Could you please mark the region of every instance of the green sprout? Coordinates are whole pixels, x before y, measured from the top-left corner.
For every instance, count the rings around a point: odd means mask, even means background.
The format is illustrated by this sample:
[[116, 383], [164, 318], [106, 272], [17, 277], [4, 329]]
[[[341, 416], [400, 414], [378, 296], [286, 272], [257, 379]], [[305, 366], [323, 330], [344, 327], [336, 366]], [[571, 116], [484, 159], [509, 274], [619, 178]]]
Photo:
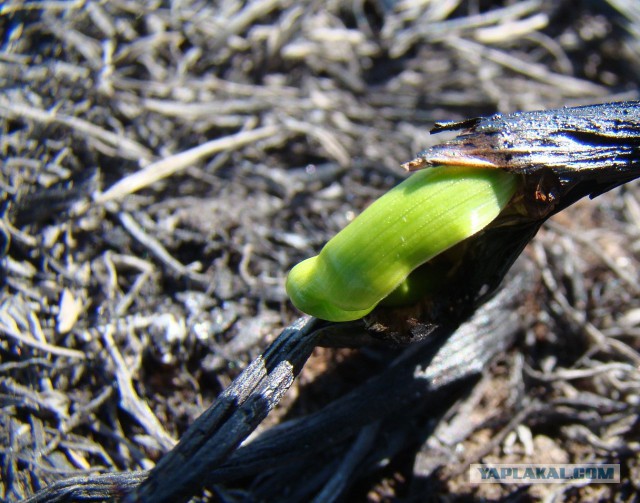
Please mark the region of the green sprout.
[[498, 169], [480, 169], [476, 167], [442, 166], [418, 172], [382, 196], [326, 244], [319, 254], [296, 265], [289, 274], [286, 285], [287, 292], [295, 306], [302, 311], [321, 319], [332, 321], [348, 321], [358, 319], [368, 314], [384, 299], [391, 295], [394, 304], [401, 304], [403, 299], [416, 299], [412, 291], [417, 283], [423, 286], [430, 280], [422, 273], [419, 282], [407, 280], [414, 270], [455, 245], [479, 232], [493, 221], [507, 205], [517, 190], [521, 177]]

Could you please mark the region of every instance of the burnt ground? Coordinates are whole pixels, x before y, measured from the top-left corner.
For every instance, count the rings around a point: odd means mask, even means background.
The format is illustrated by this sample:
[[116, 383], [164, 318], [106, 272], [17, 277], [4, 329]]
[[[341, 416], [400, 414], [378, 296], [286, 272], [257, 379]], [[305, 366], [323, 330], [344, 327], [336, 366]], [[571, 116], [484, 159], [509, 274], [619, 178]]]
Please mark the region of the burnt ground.
[[[151, 468], [235, 376], [299, 315], [287, 300], [283, 283], [289, 268], [312, 255], [357, 213], [404, 176], [398, 166], [441, 138], [428, 135], [434, 122], [504, 112], [639, 98], [640, 73], [640, 14], [633, 0], [352, 2], [226, 1], [213, 5], [195, 1], [26, 2], [9, 0], [0, 6], [0, 185], [2, 289], [0, 295], [0, 497], [21, 500], [52, 483], [72, 476]], [[522, 287], [530, 293], [521, 309], [523, 330], [514, 347], [494, 360], [471, 390], [442, 419], [429, 446], [440, 450], [450, 439], [448, 454], [431, 477], [430, 493], [454, 501], [484, 498], [595, 500], [631, 500], [640, 485], [638, 409], [640, 405], [640, 188], [634, 182], [591, 201], [581, 201], [552, 219], [524, 252], [537, 266], [537, 279]], [[263, 428], [313, 411], [375, 373], [379, 355], [367, 350], [318, 349]], [[464, 467], [477, 462], [620, 462], [623, 482], [610, 485], [471, 486]], [[402, 457], [355, 481], [347, 494], [358, 500], [386, 501], [411, 495], [413, 463]], [[544, 415], [522, 407], [523, 403], [547, 404]], [[219, 500], [234, 500], [229, 492], [213, 491]]]

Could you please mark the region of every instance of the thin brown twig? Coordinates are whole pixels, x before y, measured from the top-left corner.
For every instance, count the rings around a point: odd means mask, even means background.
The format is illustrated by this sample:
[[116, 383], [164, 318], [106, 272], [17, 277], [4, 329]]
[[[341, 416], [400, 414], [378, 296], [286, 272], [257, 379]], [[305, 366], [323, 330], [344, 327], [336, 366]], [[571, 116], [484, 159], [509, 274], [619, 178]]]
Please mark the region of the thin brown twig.
[[166, 431], [164, 427], [149, 407], [147, 403], [140, 398], [133, 387], [132, 377], [127, 365], [113, 338], [113, 328], [108, 327], [102, 334], [102, 339], [114, 365], [121, 405], [125, 410], [133, 416], [158, 443], [163, 449], [169, 449], [173, 447], [176, 442]]
[[85, 354], [81, 351], [57, 346], [28, 337], [22, 334], [15, 328], [7, 324], [7, 318], [3, 316], [0, 320], [0, 332], [3, 332], [7, 336], [12, 338], [21, 343], [38, 350], [48, 353], [63, 357], [83, 360], [87, 358]]
[[88, 138], [109, 146], [116, 154], [128, 159], [139, 161], [150, 160], [153, 154], [145, 147], [133, 140], [93, 124], [81, 118], [60, 114], [54, 110], [48, 111], [24, 104], [11, 102], [0, 95], [0, 116], [7, 118], [20, 118], [34, 121], [44, 124], [57, 124], [66, 126]]
[[106, 191], [96, 195], [93, 200], [98, 204], [103, 204], [109, 201], [118, 200], [141, 189], [145, 188], [157, 181], [175, 174], [195, 163], [218, 152], [233, 150], [279, 133], [279, 128], [275, 126], [265, 126], [254, 130], [240, 132], [223, 138], [219, 138], [153, 163], [143, 169], [124, 178], [112, 186]]

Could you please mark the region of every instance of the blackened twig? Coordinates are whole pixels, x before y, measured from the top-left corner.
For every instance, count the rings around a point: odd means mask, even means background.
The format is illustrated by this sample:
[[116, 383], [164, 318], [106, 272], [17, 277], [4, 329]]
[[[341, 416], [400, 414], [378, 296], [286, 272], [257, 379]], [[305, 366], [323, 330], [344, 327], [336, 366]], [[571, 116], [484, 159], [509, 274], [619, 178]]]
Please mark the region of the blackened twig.
[[278, 339], [260, 356], [221, 394], [213, 405], [203, 414], [196, 421], [183, 436], [178, 445], [161, 460], [144, 483], [125, 499], [125, 501], [179, 501], [196, 493], [203, 483], [207, 473], [225, 459], [260, 423], [278, 402], [306, 361], [315, 346], [316, 337], [321, 333], [313, 330], [320, 324], [317, 319], [303, 318], [282, 332]]
[[496, 115], [457, 122], [436, 124], [431, 133], [446, 131], [460, 131], [455, 139], [432, 147], [420, 153], [417, 158], [403, 165], [407, 170], [412, 171], [435, 165], [462, 165], [478, 167], [503, 168], [513, 172], [528, 174], [541, 170], [552, 170], [562, 178], [574, 178], [577, 172], [581, 179], [595, 179], [601, 182], [621, 184], [639, 176], [637, 167], [640, 163], [640, 101], [627, 101], [570, 108]]

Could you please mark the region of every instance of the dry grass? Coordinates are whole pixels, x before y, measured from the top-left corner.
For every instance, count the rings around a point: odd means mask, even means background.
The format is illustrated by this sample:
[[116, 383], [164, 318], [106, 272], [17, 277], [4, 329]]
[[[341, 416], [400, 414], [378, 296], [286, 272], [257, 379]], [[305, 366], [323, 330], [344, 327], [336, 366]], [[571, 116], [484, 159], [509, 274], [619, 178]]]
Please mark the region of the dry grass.
[[[401, 177], [399, 165], [436, 141], [428, 132], [434, 122], [505, 111], [638, 98], [640, 79], [640, 14], [633, 0], [582, 2], [415, 1], [293, 2], [289, 0], [145, 2], [6, 1], [0, 8], [0, 32], [4, 33], [0, 54], [0, 257], [4, 284], [0, 293], [0, 497], [19, 500], [58, 480], [77, 475], [151, 468], [236, 374], [296, 317], [283, 292], [284, 277], [292, 265], [313, 253], [357, 212]], [[542, 273], [523, 312], [526, 333], [515, 349], [502, 357], [440, 422], [413, 461], [406, 455], [355, 481], [351, 496], [381, 501], [396, 495], [447, 494], [449, 499], [516, 496], [514, 487], [470, 487], [459, 467], [479, 459], [542, 463], [555, 453], [564, 461], [622, 462], [624, 483], [606, 487], [525, 488], [518, 496], [629, 499], [640, 483], [638, 428], [640, 344], [640, 193], [635, 183], [590, 202], [581, 202], [548, 225], [528, 251]], [[349, 381], [349, 362], [336, 364], [344, 353], [327, 351], [303, 378], [333, 372], [339, 385]], [[314, 397], [332, 398], [335, 390], [308, 393], [309, 386], [294, 388], [290, 416], [316, 409]], [[233, 499], [219, 487], [219, 499]]]

